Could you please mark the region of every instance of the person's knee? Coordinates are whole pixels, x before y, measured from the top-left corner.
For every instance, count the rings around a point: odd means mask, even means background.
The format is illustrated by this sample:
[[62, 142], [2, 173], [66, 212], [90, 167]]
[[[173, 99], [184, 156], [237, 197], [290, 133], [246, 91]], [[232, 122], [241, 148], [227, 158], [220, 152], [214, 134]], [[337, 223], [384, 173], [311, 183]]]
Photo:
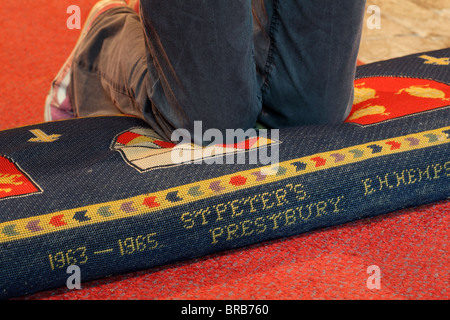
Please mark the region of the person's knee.
[[[249, 129], [255, 128], [256, 123], [259, 113], [259, 109], [249, 109], [244, 112], [230, 112], [227, 116], [210, 118], [203, 122], [201, 122], [202, 126], [201, 131], [193, 129], [197, 132], [202, 132], [201, 140], [202, 144], [208, 144], [216, 140], [215, 142], [224, 143], [234, 143], [226, 140], [229, 132], [234, 132], [237, 130], [247, 131]], [[201, 141], [198, 135], [196, 138], [197, 142]]]
[[192, 113], [188, 115], [188, 119], [184, 119], [184, 124], [177, 129], [172, 136], [172, 140], [176, 140], [182, 137], [185, 141], [188, 137], [194, 143], [198, 145], [208, 145], [211, 143], [226, 143], [226, 138], [227, 132], [240, 129], [245, 131], [255, 127], [259, 115], [261, 110], [259, 103], [250, 99], [247, 105], [228, 105], [228, 107], [210, 108], [196, 114]]
[[330, 92], [324, 95], [323, 98], [317, 101], [316, 105], [311, 105], [311, 107], [314, 111], [310, 113], [309, 120], [310, 124], [335, 124], [344, 122], [348, 116], [351, 111], [353, 105], [354, 97], [354, 90], [353, 86], [349, 89], [344, 91], [334, 92]]
[[293, 90], [288, 93], [281, 94], [278, 92], [270, 96], [270, 103], [265, 105], [264, 110], [259, 119], [267, 126], [277, 128], [321, 124], [335, 124], [344, 122], [352, 109], [354, 96], [353, 87], [345, 90], [332, 89], [327, 90], [324, 88], [321, 90], [317, 89], [309, 91], [302, 90], [301, 92]]

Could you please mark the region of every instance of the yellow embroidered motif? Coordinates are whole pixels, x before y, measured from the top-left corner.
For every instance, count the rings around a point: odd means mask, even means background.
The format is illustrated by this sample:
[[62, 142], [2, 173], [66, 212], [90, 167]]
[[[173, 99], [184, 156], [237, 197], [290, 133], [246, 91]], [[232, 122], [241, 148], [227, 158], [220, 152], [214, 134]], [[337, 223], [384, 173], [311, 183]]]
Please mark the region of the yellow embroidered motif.
[[440, 99], [448, 101], [450, 99], [445, 97], [445, 92], [438, 89], [428, 87], [430, 86], [428, 85], [425, 85], [421, 86], [412, 86], [406, 89], [403, 89], [396, 93], [396, 94], [400, 94], [406, 91], [409, 95], [417, 97], [426, 98]]
[[57, 134], [48, 135], [44, 132], [41, 130], [37, 129], [35, 130], [31, 130], [29, 131], [35, 135], [35, 137], [28, 140], [30, 142], [53, 142], [57, 140], [58, 140], [61, 135]]
[[[16, 181], [16, 179], [22, 177], [22, 175], [18, 174], [14, 174], [12, 175], [8, 174], [4, 174], [0, 173], [0, 186], [3, 185], [9, 185], [18, 186], [23, 184], [23, 182], [21, 181]], [[0, 192], [4, 192], [9, 193], [13, 190], [10, 188], [0, 188]]]
[[426, 64], [439, 65], [450, 65], [450, 58], [448, 57], [441, 58], [437, 58], [430, 56], [426, 55], [422, 55], [418, 57], [427, 61], [423, 62]]
[[374, 115], [385, 115], [387, 116], [391, 113], [385, 113], [386, 109], [384, 106], [376, 105], [374, 106], [369, 106], [356, 110], [348, 120], [353, 120], [358, 119], [365, 116]]
[[[372, 99], [376, 97], [376, 90], [375, 90], [371, 88], [361, 88], [357, 86], [355, 86], [354, 99], [354, 105], [358, 104], [365, 101]], [[364, 83], [360, 84], [359, 85], [359, 86], [363, 86], [366, 84]]]

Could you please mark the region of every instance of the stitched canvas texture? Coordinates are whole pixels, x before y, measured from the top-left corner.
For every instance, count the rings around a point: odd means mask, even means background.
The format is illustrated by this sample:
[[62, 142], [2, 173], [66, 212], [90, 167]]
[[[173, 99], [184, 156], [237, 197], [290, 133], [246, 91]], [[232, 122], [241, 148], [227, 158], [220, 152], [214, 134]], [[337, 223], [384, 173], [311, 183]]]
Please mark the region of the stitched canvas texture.
[[[261, 130], [239, 142], [216, 144], [202, 148], [188, 143], [178, 144], [160, 139], [143, 120], [126, 116], [91, 117], [38, 124], [0, 132], [0, 297], [9, 298], [67, 285], [67, 267], [74, 265], [80, 267], [83, 281], [152, 267], [305, 232], [382, 214], [409, 207], [446, 199], [450, 196], [450, 112], [449, 65], [450, 49], [409, 56], [359, 67], [355, 83], [355, 104], [346, 122], [338, 125], [319, 125], [281, 129], [277, 135], [265, 134]], [[279, 161], [273, 163], [252, 163], [253, 154], [268, 156], [276, 149]]]

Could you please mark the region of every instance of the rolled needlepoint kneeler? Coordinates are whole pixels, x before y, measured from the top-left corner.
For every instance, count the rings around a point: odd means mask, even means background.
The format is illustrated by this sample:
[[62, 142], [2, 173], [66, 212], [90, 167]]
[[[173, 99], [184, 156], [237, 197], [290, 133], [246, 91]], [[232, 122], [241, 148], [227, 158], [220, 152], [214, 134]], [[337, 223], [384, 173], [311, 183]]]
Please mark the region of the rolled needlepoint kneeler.
[[294, 235], [359, 219], [383, 214], [404, 208], [446, 199], [450, 196], [450, 129], [449, 48], [358, 67], [355, 83], [355, 104], [345, 124], [323, 125], [281, 129], [278, 137], [249, 137], [246, 143], [227, 146], [226, 150], [211, 159], [242, 155], [248, 158], [253, 151], [276, 145], [279, 149], [279, 162], [275, 165], [249, 164], [209, 164], [201, 157], [194, 163], [172, 163], [169, 154], [176, 146], [159, 138], [142, 120], [124, 116], [95, 117], [44, 123], [0, 132], [0, 294], [2, 298], [15, 297], [66, 285], [69, 265], [79, 265], [83, 281], [149, 268], [265, 241]]

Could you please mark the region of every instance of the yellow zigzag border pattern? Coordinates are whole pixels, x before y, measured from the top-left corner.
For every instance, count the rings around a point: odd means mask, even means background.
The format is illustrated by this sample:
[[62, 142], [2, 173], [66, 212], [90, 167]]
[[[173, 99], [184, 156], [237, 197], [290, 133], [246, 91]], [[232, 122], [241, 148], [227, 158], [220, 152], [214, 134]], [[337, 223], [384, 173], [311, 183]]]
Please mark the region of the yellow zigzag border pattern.
[[296, 159], [285, 161], [275, 165], [256, 168], [172, 188], [165, 190], [124, 199], [81, 207], [3, 223], [0, 224], [0, 243], [37, 236], [94, 224], [131, 217], [158, 211], [212, 197], [267, 184], [293, 177], [380, 157], [446, 144], [450, 143], [450, 126], [439, 129], [358, 145], [338, 150], [330, 151]]

